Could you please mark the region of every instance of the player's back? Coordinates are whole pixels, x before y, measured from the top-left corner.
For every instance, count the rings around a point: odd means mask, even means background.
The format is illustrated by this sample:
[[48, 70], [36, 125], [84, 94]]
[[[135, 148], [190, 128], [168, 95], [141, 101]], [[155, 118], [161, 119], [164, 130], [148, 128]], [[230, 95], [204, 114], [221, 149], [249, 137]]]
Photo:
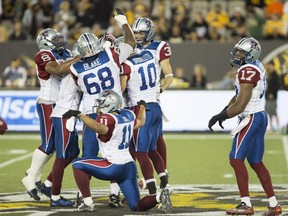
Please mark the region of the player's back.
[[77, 62], [71, 65], [70, 70], [73, 75], [77, 80], [77, 84], [80, 88], [83, 93], [83, 105], [84, 113], [89, 114], [87, 113], [92, 113], [92, 108], [94, 105], [98, 94], [107, 89], [112, 89], [120, 95], [121, 95], [120, 76], [120, 65], [114, 60], [112, 52], [108, 49], [101, 52], [95, 55], [84, 60], [80, 60]]
[[118, 114], [104, 114], [97, 117], [97, 121], [99, 121], [109, 127], [109, 132], [111, 129], [112, 133], [111, 135], [108, 131], [108, 135], [103, 135], [105, 136], [98, 135], [99, 139], [99, 145], [100, 151], [102, 156], [112, 163], [119, 164], [123, 164], [134, 160], [129, 153], [129, 144], [132, 137], [134, 125], [135, 118], [135, 114], [129, 110], [123, 109], [118, 112]]
[[49, 103], [47, 104], [55, 103], [57, 99], [61, 80], [61, 76], [55, 75], [48, 73], [45, 69], [46, 64], [51, 61], [55, 61], [60, 64], [60, 63], [65, 61], [71, 58], [70, 52], [65, 50], [61, 54], [55, 51], [44, 50], [40, 50], [35, 56], [35, 61], [37, 69], [37, 75], [40, 82], [40, 92], [38, 98], [38, 102], [41, 103]]

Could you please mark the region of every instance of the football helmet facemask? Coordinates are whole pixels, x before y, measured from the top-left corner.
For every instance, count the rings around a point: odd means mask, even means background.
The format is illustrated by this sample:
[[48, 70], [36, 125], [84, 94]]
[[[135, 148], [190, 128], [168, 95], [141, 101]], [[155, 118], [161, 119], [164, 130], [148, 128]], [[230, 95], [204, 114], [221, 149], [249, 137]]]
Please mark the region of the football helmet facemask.
[[62, 51], [65, 49], [65, 45], [68, 43], [64, 40], [64, 36], [60, 33], [56, 31], [57, 30], [51, 28], [47, 28], [47, 29], [42, 30], [37, 37], [36, 42], [37, 45], [40, 50], [51, 50]]
[[77, 43], [77, 48], [82, 58], [85, 58], [93, 56], [97, 54], [101, 51], [101, 46], [98, 38], [95, 34], [91, 33], [84, 33], [78, 38]]
[[255, 39], [251, 37], [246, 37], [242, 39], [235, 45], [230, 54], [230, 61], [231, 65], [238, 68], [247, 63], [251, 63], [255, 61], [260, 57], [261, 51], [261, 47], [259, 42]]
[[132, 32], [133, 30], [134, 34], [136, 33], [145, 33], [145, 35], [144, 39], [140, 38], [141, 37], [137, 38], [135, 35], [136, 39], [136, 43], [139, 45], [144, 45], [142, 44], [146, 41], [148, 41], [148, 42], [152, 40], [155, 34], [155, 31], [153, 22], [148, 18], [137, 18], [139, 19], [135, 20], [132, 26]]
[[119, 110], [121, 108], [122, 104], [122, 99], [115, 91], [111, 90], [105, 90], [101, 92], [98, 97], [95, 101], [95, 106], [94, 104], [93, 109], [94, 113], [101, 114], [108, 113]]

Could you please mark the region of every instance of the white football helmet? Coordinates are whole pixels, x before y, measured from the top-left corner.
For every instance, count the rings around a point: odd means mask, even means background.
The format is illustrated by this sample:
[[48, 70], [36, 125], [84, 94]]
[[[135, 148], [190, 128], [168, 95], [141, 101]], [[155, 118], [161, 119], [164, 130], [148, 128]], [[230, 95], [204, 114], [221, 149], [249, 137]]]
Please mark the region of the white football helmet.
[[119, 110], [121, 108], [122, 104], [122, 100], [121, 96], [116, 93], [115, 91], [111, 90], [105, 90], [101, 92], [96, 100], [95, 106], [93, 108], [94, 112], [96, 107], [96, 112], [99, 114], [108, 113]]
[[255, 61], [260, 57], [261, 51], [261, 47], [259, 42], [255, 39], [251, 37], [244, 37], [246, 38], [242, 38], [234, 47], [230, 55], [230, 61], [231, 65], [238, 68], [247, 63], [251, 63]]
[[147, 41], [151, 41], [153, 38], [155, 34], [154, 25], [152, 21], [148, 18], [139, 18], [135, 20], [132, 26], [132, 29], [134, 33], [138, 32], [142, 32], [146, 33], [146, 36], [143, 41], [136, 41], [137, 44], [143, 44], [144, 41]]
[[78, 50], [77, 44], [76, 42], [73, 46], [72, 50], [71, 50], [73, 57], [78, 56], [76, 55], [80, 55], [80, 54]]
[[37, 37], [36, 42], [37, 45], [40, 50], [54, 50], [61, 51], [65, 49], [65, 46], [67, 42], [64, 39], [63, 35], [55, 30], [56, 29], [49, 28], [45, 28], [47, 29], [42, 30]]
[[84, 33], [78, 38], [77, 43], [77, 48], [82, 58], [85, 58], [93, 56], [97, 54], [101, 51], [101, 48], [100, 43], [98, 38], [95, 34], [91, 33]]

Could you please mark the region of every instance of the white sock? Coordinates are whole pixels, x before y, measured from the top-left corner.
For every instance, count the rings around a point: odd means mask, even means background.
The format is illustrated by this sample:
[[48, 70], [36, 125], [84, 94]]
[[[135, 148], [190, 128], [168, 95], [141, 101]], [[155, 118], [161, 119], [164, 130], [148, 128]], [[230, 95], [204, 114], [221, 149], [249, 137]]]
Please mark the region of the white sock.
[[92, 197], [87, 197], [83, 199], [85, 204], [85, 205], [89, 206], [93, 204], [93, 202]]
[[46, 187], [52, 187], [52, 182], [48, 180], [44, 180], [46, 181], [44, 183]]
[[39, 173], [41, 172], [41, 167], [42, 169], [44, 162], [45, 164], [47, 157], [48, 159], [48, 155], [41, 151], [37, 148], [34, 152], [32, 158], [31, 165], [29, 171], [29, 175], [28, 173], [29, 178], [31, 178], [35, 181], [38, 174]]
[[56, 201], [60, 199], [60, 195], [51, 195], [51, 199], [54, 201]]
[[274, 206], [278, 205], [278, 203], [275, 196], [273, 196], [268, 199], [269, 201], [269, 206], [272, 207], [276, 207]]
[[118, 184], [116, 183], [110, 183], [110, 193], [112, 194], [116, 194], [117, 196], [120, 191], [120, 188]]
[[250, 197], [241, 197], [241, 202], [244, 202], [247, 206], [252, 207], [251, 200], [250, 202]]
[[41, 173], [43, 168], [52, 157], [53, 156], [55, 152], [51, 153], [53, 154], [47, 155], [47, 156], [43, 162], [40, 169], [39, 170], [36, 177], [36, 182], [41, 180]]

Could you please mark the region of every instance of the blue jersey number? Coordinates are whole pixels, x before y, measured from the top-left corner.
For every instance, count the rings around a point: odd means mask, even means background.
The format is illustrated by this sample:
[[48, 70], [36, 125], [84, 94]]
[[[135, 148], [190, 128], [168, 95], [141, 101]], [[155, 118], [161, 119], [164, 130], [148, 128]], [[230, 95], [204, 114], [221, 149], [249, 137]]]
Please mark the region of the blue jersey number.
[[125, 126], [122, 131], [122, 141], [121, 143], [118, 147], [119, 150], [122, 150], [128, 148], [129, 146], [130, 141], [131, 137], [131, 125], [127, 126]]
[[[144, 90], [148, 89], [148, 84], [150, 88], [157, 86], [156, 85], [156, 71], [155, 64], [153, 63], [149, 63], [147, 67], [147, 72], [145, 71], [143, 67], [140, 67], [138, 71], [141, 77], [142, 85], [141, 84], [140, 89], [141, 91]], [[148, 77], [147, 77], [144, 75], [148, 74]], [[146, 79], [148, 78], [148, 82]]]
[[[105, 67], [98, 70], [97, 75], [96, 74], [92, 73], [86, 74], [83, 78], [84, 83], [87, 91], [89, 95], [98, 94], [103, 90], [110, 89], [112, 89], [114, 86], [114, 79], [113, 79], [111, 70], [107, 67]], [[98, 76], [99, 82], [95, 82], [95, 78]]]

